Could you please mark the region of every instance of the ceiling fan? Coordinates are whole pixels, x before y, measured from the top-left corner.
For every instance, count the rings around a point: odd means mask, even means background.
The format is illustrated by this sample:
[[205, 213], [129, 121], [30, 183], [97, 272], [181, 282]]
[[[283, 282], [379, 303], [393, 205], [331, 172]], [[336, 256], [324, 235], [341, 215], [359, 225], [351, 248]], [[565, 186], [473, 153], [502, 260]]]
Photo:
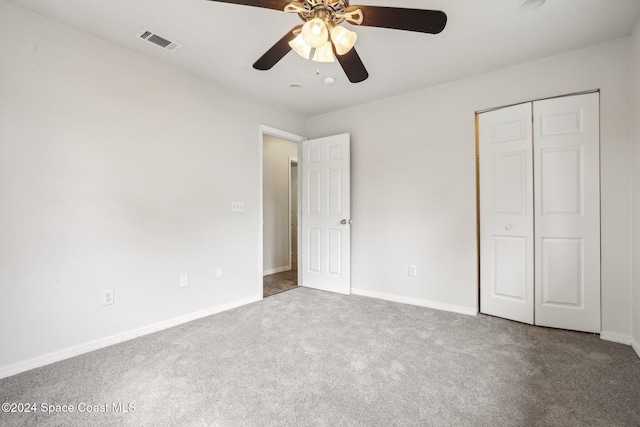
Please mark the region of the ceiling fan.
[[290, 30], [253, 64], [254, 69], [269, 70], [292, 49], [304, 58], [320, 62], [333, 62], [336, 57], [351, 83], [358, 83], [368, 78], [368, 73], [354, 47], [357, 37], [356, 33], [340, 25], [345, 21], [354, 25], [359, 25], [435, 34], [440, 33], [446, 25], [447, 17], [443, 11], [375, 6], [349, 6], [349, 0], [304, 0], [300, 1], [278, 0], [209, 0], [271, 9], [292, 13], [297, 13], [305, 23]]

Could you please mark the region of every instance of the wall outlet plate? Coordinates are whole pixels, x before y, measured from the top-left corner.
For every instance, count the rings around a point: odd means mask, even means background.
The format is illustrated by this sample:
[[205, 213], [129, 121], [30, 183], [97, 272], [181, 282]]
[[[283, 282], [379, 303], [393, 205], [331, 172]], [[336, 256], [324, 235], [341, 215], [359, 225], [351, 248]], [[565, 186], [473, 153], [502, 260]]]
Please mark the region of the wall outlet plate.
[[106, 289], [108, 290], [103, 290], [103, 297], [102, 304], [103, 306], [110, 305], [114, 304], [114, 293], [113, 289]]
[[180, 275], [179, 287], [183, 288], [188, 286], [188, 274], [186, 273], [184, 273]]
[[217, 267], [216, 270], [216, 279], [222, 279], [223, 277], [223, 272], [222, 267]]

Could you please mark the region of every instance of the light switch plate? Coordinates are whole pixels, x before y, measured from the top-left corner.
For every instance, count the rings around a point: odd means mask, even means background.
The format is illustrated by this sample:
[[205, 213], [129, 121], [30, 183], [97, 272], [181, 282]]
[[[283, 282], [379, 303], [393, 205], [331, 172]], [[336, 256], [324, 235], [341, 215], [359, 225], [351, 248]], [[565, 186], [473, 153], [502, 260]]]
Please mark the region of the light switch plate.
[[417, 269], [416, 265], [409, 265], [409, 276], [414, 277], [418, 276], [417, 275]]
[[186, 273], [180, 275], [180, 281], [179, 285], [182, 289], [183, 288], [188, 286], [188, 274]]
[[234, 212], [244, 212], [245, 208], [244, 207], [244, 202], [242, 201], [232, 201], [231, 204], [231, 211]]

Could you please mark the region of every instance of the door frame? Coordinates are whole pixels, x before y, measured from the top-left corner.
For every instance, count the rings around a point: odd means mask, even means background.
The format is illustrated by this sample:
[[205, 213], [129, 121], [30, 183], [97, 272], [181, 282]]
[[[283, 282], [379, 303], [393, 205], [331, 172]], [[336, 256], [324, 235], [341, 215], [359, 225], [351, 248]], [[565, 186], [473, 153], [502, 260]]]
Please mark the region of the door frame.
[[[292, 186], [292, 170], [295, 163], [296, 169], [296, 175], [299, 175], [299, 167], [298, 169], [299, 159], [294, 159], [289, 156], [288, 159], [288, 204], [289, 220], [291, 219], [292, 197], [291, 184]], [[288, 244], [289, 248], [288, 257], [288, 265], [291, 270], [293, 267], [292, 251], [293, 247], [292, 232], [293, 228], [289, 222], [289, 229]], [[300, 201], [298, 197], [296, 205], [296, 215], [298, 215], [300, 211]], [[296, 228], [299, 229], [299, 217], [296, 217]], [[300, 192], [299, 179], [298, 184], [297, 196], [300, 196], [301, 190]], [[298, 251], [299, 247], [296, 245], [296, 252], [297, 258], [299, 258]], [[299, 230], [297, 230], [296, 236], [297, 236], [296, 240], [299, 240]], [[298, 146], [298, 155], [300, 155], [300, 146]], [[296, 259], [296, 268], [298, 264], [298, 259]]]
[[[264, 174], [263, 166], [264, 158], [264, 135], [269, 135], [296, 143], [298, 144], [298, 163], [300, 163], [302, 154], [301, 143], [308, 138], [282, 130], [261, 124], [260, 123], [259, 129], [258, 145], [259, 159], [258, 169], [259, 173], [259, 247], [258, 262], [260, 298], [263, 299], [263, 281], [264, 263], [263, 259], [264, 253], [264, 196], [263, 192]], [[300, 271], [299, 267], [298, 270], [298, 285], [302, 285]], [[301, 190], [302, 186], [298, 185], [298, 200], [301, 200]], [[300, 203], [298, 203], [298, 222], [300, 217]], [[298, 183], [300, 183], [300, 168], [298, 168]], [[298, 233], [298, 247], [300, 247], [300, 233]], [[298, 252], [298, 266], [300, 265], [299, 259], [300, 255]], [[289, 257], [291, 256], [289, 250]]]

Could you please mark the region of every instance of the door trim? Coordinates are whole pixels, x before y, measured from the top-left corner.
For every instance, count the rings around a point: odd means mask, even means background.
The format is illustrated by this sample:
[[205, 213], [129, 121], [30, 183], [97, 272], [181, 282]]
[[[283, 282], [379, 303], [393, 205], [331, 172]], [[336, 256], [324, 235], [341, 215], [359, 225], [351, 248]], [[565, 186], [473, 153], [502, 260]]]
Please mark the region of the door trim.
[[584, 91], [568, 93], [560, 95], [545, 97], [541, 98], [537, 98], [533, 100], [527, 100], [504, 105], [496, 107], [486, 108], [487, 109], [478, 110], [474, 113], [477, 115], [488, 112], [513, 106], [531, 102], [535, 102], [552, 99], [568, 97], [572, 96], [588, 94], [593, 93], [600, 93], [600, 89], [593, 89]]
[[[258, 141], [258, 149], [259, 157], [258, 161], [259, 193], [259, 251], [258, 256], [259, 288], [259, 294], [262, 300], [263, 290], [263, 278], [264, 264], [263, 260], [264, 252], [264, 199], [263, 188], [264, 172], [263, 168], [264, 156], [263, 150], [264, 144], [264, 135], [270, 135], [293, 142], [298, 143], [298, 159], [300, 160], [302, 151], [300, 144], [308, 138], [279, 129], [260, 124], [258, 127], [259, 134]], [[302, 186], [298, 186], [298, 200], [300, 200]], [[302, 284], [301, 280], [300, 269], [298, 271], [298, 285]], [[300, 202], [298, 205], [298, 217], [300, 217]], [[298, 180], [300, 183], [300, 167], [298, 170]], [[298, 232], [298, 248], [300, 245], [300, 236]], [[300, 264], [298, 259], [298, 265]]]
[[[288, 207], [289, 219], [291, 216], [292, 198], [291, 196], [292, 192], [291, 190], [292, 180], [291, 178], [293, 165], [298, 166], [298, 160], [293, 158], [289, 156], [288, 159]], [[288, 248], [288, 265], [289, 269], [293, 269], [292, 248], [293, 250], [292, 239], [292, 227], [289, 221]], [[296, 207], [297, 214], [299, 211], [299, 198]], [[299, 228], [299, 218], [296, 218], [298, 222], [296, 228]], [[300, 187], [298, 187], [298, 196], [300, 193]], [[296, 259], [296, 266], [298, 264]], [[296, 250], [296, 256], [298, 253]]]

